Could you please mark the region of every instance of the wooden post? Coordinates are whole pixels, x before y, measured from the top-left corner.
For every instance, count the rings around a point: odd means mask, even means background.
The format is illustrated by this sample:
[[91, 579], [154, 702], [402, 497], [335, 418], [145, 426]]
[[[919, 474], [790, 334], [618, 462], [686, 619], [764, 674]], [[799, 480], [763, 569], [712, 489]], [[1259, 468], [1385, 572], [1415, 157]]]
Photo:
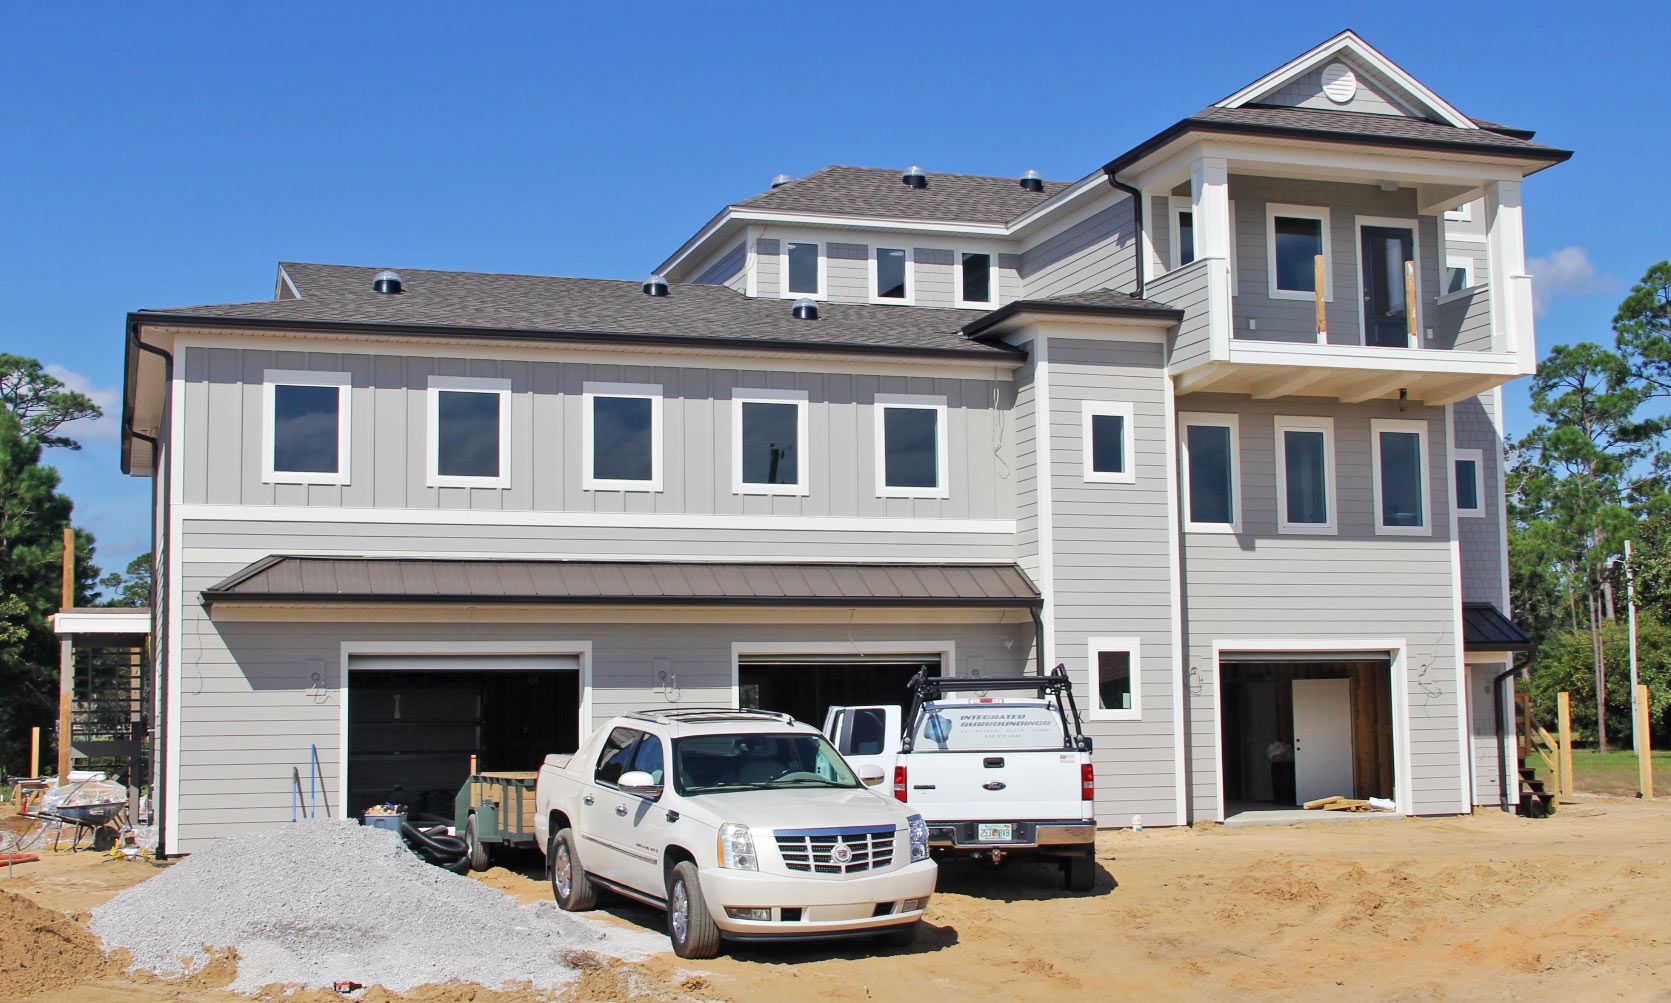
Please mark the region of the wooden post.
[[1644, 799], [1653, 799], [1654, 792], [1651, 745], [1649, 731], [1650, 710], [1648, 686], [1638, 684], [1634, 696], [1634, 727], [1640, 736], [1638, 759], [1639, 767], [1639, 792]]
[[1410, 347], [1419, 347], [1417, 306], [1419, 295], [1414, 261], [1404, 261], [1405, 308], [1407, 324], [1407, 335], [1411, 342]]
[[[66, 634], [60, 640], [60, 676], [57, 751], [57, 772], [60, 786], [68, 783], [71, 769], [71, 727], [73, 696], [73, 650], [71, 636]], [[66, 526], [63, 531], [63, 559], [61, 609], [67, 612], [73, 607], [75, 595], [75, 535], [73, 527]]]
[[40, 746], [41, 730], [39, 726], [31, 727], [31, 740], [30, 777], [35, 778], [40, 776]]
[[1325, 292], [1326, 264], [1324, 256], [1320, 254], [1314, 257], [1314, 279], [1316, 323], [1319, 344], [1327, 341], [1327, 326]]
[[1558, 693], [1558, 730], [1560, 773], [1560, 792], [1567, 795], [1573, 794], [1575, 790], [1573, 770], [1570, 695], [1566, 690]]

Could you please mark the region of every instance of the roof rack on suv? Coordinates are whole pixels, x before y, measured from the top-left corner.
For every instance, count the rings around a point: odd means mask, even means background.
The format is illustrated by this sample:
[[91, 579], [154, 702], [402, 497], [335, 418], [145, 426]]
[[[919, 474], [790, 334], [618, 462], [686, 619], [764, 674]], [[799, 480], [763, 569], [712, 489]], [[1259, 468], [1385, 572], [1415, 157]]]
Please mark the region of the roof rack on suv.
[[626, 718], [661, 723], [676, 723], [681, 722], [765, 719], [782, 723], [799, 723], [793, 716], [785, 713], [753, 708], [697, 707], [637, 711], [627, 714]]

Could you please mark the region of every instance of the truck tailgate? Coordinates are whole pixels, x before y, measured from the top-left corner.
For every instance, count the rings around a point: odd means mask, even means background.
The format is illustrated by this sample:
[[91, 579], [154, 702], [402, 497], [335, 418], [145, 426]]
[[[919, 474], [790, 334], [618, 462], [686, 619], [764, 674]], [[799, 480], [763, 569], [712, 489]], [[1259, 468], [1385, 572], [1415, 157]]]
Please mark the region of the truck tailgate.
[[1056, 820], [1085, 818], [1090, 805], [1081, 799], [1080, 753], [1066, 751], [1009, 750], [988, 752], [920, 751], [900, 758], [907, 766], [907, 802], [922, 812], [927, 821], [985, 820]]

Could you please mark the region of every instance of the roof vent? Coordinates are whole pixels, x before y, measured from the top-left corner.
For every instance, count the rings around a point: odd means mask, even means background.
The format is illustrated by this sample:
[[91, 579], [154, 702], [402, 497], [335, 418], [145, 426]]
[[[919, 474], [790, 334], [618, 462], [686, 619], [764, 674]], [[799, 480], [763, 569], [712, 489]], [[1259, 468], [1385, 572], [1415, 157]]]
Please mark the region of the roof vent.
[[656, 297], [665, 297], [669, 295], [669, 286], [665, 277], [660, 274], [651, 274], [642, 285], [642, 289], [645, 295]]
[[795, 179], [785, 173], [781, 173], [773, 177], [770, 188], [775, 189], [791, 183]]
[[386, 269], [378, 272], [374, 275], [372, 286], [375, 292], [385, 294], [397, 294], [402, 292], [402, 281], [398, 272]]
[[927, 188], [927, 177], [919, 166], [913, 165], [902, 174], [902, 181], [906, 186], [918, 189]]
[[1019, 178], [1018, 183], [1021, 188], [1030, 192], [1042, 192], [1044, 187], [1042, 179], [1038, 171], [1029, 169]]
[[817, 320], [819, 316], [819, 309], [817, 301], [810, 297], [802, 297], [795, 301], [792, 308], [792, 315], [795, 319], [804, 320]]

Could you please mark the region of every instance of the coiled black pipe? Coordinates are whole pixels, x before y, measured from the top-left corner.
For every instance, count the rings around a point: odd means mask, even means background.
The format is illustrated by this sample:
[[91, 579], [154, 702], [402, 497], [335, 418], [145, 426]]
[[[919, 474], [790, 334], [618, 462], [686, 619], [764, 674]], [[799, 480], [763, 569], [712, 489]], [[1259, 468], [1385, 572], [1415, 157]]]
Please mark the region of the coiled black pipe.
[[401, 833], [409, 848], [429, 862], [457, 873], [463, 873], [468, 870], [468, 847], [463, 839], [445, 834], [440, 826], [424, 831], [408, 823], [402, 823]]

